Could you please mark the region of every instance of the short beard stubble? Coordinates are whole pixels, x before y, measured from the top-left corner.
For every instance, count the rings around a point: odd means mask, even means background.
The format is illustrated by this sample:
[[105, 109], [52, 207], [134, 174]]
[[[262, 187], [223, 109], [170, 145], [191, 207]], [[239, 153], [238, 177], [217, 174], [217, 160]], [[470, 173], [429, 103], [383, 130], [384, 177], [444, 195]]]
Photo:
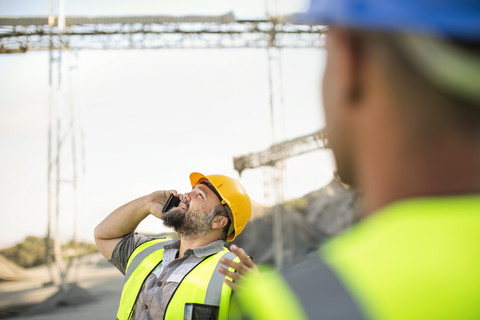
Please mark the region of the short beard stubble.
[[212, 230], [211, 225], [214, 218], [217, 214], [216, 208], [214, 208], [207, 213], [191, 210], [187, 202], [187, 209], [183, 214], [178, 207], [174, 207], [163, 215], [163, 222], [165, 226], [173, 228], [180, 236], [187, 238], [194, 238], [198, 236], [203, 236]]

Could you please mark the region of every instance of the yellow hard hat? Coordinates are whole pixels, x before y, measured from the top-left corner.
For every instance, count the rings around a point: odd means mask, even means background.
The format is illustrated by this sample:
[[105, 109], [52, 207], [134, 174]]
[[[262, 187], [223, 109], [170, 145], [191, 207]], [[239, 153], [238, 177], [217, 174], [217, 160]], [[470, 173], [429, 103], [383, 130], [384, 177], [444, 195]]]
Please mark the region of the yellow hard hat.
[[233, 217], [232, 225], [233, 223], [233, 230], [227, 237], [227, 241], [232, 241], [235, 237], [241, 233], [251, 216], [251, 204], [250, 199], [246, 191], [240, 183], [236, 180], [227, 176], [218, 174], [210, 175], [206, 176], [197, 172], [190, 173], [190, 179], [192, 187], [194, 187], [199, 183], [207, 181], [215, 188], [214, 192], [216, 191], [221, 199], [221, 203], [229, 206]]

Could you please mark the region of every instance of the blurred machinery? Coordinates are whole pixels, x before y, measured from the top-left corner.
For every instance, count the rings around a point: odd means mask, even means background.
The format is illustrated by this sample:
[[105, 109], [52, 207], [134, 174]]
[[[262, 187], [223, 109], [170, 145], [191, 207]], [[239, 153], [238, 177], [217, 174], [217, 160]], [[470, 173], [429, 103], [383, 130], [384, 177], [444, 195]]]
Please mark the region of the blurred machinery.
[[[71, 213], [76, 218], [78, 191], [78, 174], [81, 169], [82, 133], [76, 113], [72, 75], [77, 69], [76, 51], [82, 49], [158, 49], [181, 48], [265, 48], [268, 55], [272, 146], [264, 151], [235, 158], [235, 168], [240, 173], [246, 169], [264, 166], [266, 187], [274, 192], [266, 192], [267, 202], [273, 207], [275, 265], [280, 268], [284, 265], [289, 250], [293, 250], [293, 244], [283, 243], [290, 240], [288, 227], [282, 221], [281, 204], [284, 200], [283, 189], [284, 159], [325, 147], [323, 131], [285, 141], [281, 57], [281, 48], [322, 48], [324, 41], [324, 27], [315, 25], [294, 25], [295, 16], [276, 16], [275, 0], [267, 10], [270, 14], [264, 19], [236, 19], [232, 13], [216, 16], [182, 16], [68, 17], [64, 15], [63, 1], [50, 0], [50, 17], [0, 17], [0, 53], [22, 53], [41, 50], [49, 50], [49, 73], [50, 95], [48, 146], [48, 208], [47, 249], [54, 224], [54, 240], [53, 250], [47, 250], [47, 264], [50, 268], [53, 280], [62, 285], [67, 275], [68, 265], [63, 265], [58, 233], [61, 214], [70, 214], [62, 204], [61, 197], [67, 188], [73, 191], [73, 199], [68, 203], [73, 208]], [[56, 269], [49, 266], [54, 260]], [[67, 168], [70, 174], [65, 178]]]

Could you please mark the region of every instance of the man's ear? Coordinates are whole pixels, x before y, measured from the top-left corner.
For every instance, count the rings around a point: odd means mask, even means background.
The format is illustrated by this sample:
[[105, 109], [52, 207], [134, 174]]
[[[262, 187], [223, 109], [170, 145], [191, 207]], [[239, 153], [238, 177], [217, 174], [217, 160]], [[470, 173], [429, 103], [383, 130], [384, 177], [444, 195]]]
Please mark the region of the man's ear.
[[228, 218], [227, 218], [223, 216], [215, 216], [212, 222], [212, 229], [223, 229], [228, 223]]
[[336, 47], [335, 53], [337, 77], [339, 81], [339, 89], [344, 92], [342, 94], [348, 101], [347, 105], [355, 105], [361, 99], [363, 92], [361, 77], [362, 67], [361, 69], [362, 57], [364, 50], [362, 41], [349, 30], [341, 28], [333, 28], [331, 37]]

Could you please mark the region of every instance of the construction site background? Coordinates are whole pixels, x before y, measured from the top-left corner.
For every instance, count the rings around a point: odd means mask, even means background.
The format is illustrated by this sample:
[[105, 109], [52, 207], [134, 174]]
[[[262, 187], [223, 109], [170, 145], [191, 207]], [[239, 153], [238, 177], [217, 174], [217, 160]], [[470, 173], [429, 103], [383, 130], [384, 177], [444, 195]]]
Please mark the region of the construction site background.
[[[28, 310], [56, 293], [57, 287], [52, 284], [46, 267], [41, 265], [26, 269], [19, 267], [0, 254], [0, 318], [29, 319], [43, 320], [49, 319], [56, 320], [67, 319], [71, 320], [82, 319], [110, 319], [114, 317], [119, 302], [123, 281], [122, 275], [97, 252], [79, 257], [72, 268], [70, 279], [78, 285], [63, 304], [53, 305], [38, 314], [31, 314]], [[334, 180], [329, 185], [295, 200], [288, 202], [283, 206], [286, 225], [294, 229], [293, 238], [287, 239], [286, 252], [289, 261], [297, 261], [310, 252], [317, 249], [321, 242], [351, 226], [358, 218], [355, 193]], [[243, 247], [253, 258], [256, 263], [274, 264], [273, 234], [271, 209], [256, 205], [254, 209], [256, 217], [233, 243]]]
[[[92, 250], [89, 244], [78, 245], [78, 236], [92, 233], [92, 221], [107, 214], [106, 204], [130, 196], [129, 192], [157, 188], [159, 182], [173, 187], [188, 169], [220, 172], [240, 178], [254, 201], [253, 220], [235, 242], [249, 252], [257, 263], [269, 263], [281, 268], [299, 259], [327, 238], [350, 226], [356, 219], [354, 193], [334, 180], [323, 188], [294, 200], [286, 201], [323, 185], [333, 177], [333, 162], [323, 130], [323, 120], [319, 107], [317, 70], [323, 62], [324, 27], [315, 25], [305, 26], [294, 25], [295, 16], [281, 13], [276, 1], [268, 1], [247, 18], [234, 15], [239, 8], [248, 9], [244, 1], [232, 2], [233, 11], [204, 15], [204, 6], [197, 6], [202, 15], [154, 15], [154, 11], [132, 15], [140, 5], [117, 16], [92, 14], [73, 16], [66, 11], [63, 0], [50, 0], [48, 15], [26, 16], [0, 17], [0, 55], [30, 55], [36, 51], [44, 54], [44, 60], [32, 63], [49, 80], [43, 91], [28, 73], [34, 89], [27, 95], [36, 97], [21, 111], [17, 111], [23, 104], [8, 98], [5, 107], [10, 113], [9, 127], [18, 130], [27, 118], [36, 124], [35, 138], [41, 135], [45, 140], [37, 140], [37, 149], [10, 166], [21, 168], [22, 160], [32, 170], [31, 158], [45, 169], [48, 182], [42, 186], [43, 200], [11, 201], [8, 210], [30, 218], [9, 220], [24, 228], [27, 220], [35, 221], [28, 226], [36, 232], [46, 229], [45, 248], [37, 245], [41, 238], [30, 237], [22, 244], [5, 250], [7, 256], [24, 255], [15, 257], [30, 269], [21, 269], [2, 256], [0, 280], [0, 316], [7, 317], [46, 319], [110, 319], [114, 317], [122, 286], [122, 275], [98, 254], [85, 254]], [[113, 64], [110, 52], [99, 60], [88, 60], [89, 53], [109, 50], [116, 53], [128, 50], [137, 52], [144, 49], [142, 58], [123, 57]], [[26, 189], [18, 186], [23, 170], [17, 169], [8, 174], [23, 195]], [[90, 159], [96, 181], [87, 181], [86, 164]], [[196, 142], [188, 144], [188, 151], [201, 157], [185, 156], [185, 144], [177, 141], [193, 138]], [[90, 121], [85, 132], [80, 120], [81, 116]], [[70, 248], [60, 243], [70, 239], [77, 248]], [[32, 104], [42, 122], [32, 118]], [[155, 226], [159, 221], [152, 218], [144, 225]], [[7, 191], [15, 190], [12, 183], [2, 186]], [[10, 236], [18, 236], [18, 231], [8, 227]], [[36, 223], [42, 215], [47, 228]], [[148, 64], [142, 73], [135, 73], [143, 64]], [[9, 141], [12, 150], [17, 151], [18, 145]], [[134, 88], [130, 97], [123, 88]], [[39, 265], [44, 254], [46, 266]], [[17, 70], [10, 68], [11, 75], [17, 75]], [[90, 73], [82, 76], [85, 66]], [[31, 193], [38, 197], [38, 187]]]

